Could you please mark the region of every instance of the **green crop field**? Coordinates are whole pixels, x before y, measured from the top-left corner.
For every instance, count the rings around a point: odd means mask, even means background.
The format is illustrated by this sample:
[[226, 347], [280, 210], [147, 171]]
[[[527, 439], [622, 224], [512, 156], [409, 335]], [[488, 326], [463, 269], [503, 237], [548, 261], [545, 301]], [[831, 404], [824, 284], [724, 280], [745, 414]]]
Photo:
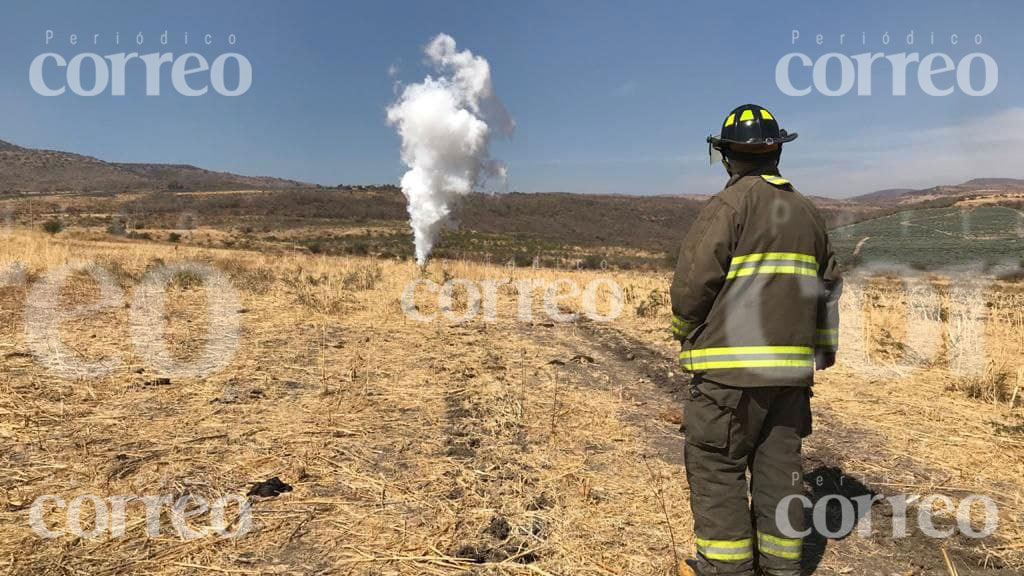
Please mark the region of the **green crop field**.
[[[1008, 207], [991, 205], [974, 207], [953, 207], [911, 210], [839, 228], [832, 231], [832, 239], [841, 261], [848, 264], [892, 263], [927, 269], [968, 265], [1001, 265], [1018, 266], [1024, 258], [1024, 212]], [[855, 247], [864, 239], [859, 256], [854, 256]]]

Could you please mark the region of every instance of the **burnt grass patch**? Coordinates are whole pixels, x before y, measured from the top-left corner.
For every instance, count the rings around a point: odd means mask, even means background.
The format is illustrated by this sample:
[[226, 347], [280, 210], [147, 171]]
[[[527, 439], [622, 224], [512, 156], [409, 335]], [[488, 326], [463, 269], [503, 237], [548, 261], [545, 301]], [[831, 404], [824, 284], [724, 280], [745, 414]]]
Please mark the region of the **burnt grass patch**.
[[[543, 541], [548, 535], [548, 524], [541, 516], [554, 504], [545, 493], [532, 492], [539, 483], [536, 472], [520, 458], [529, 448], [524, 428], [500, 410], [501, 404], [510, 401], [503, 394], [506, 369], [499, 353], [490, 350], [475, 367], [446, 367], [451, 380], [443, 394], [444, 411], [443, 444], [440, 448], [441, 454], [450, 461], [450, 467], [443, 475], [446, 486], [442, 489], [457, 517], [454, 541], [446, 553], [479, 564], [510, 562], [528, 564], [540, 560]], [[471, 341], [480, 336], [470, 331], [456, 333], [460, 339]], [[482, 510], [495, 510], [490, 515], [481, 515]]]
[[[893, 537], [894, 510], [891, 503], [884, 499], [874, 503], [867, 511], [853, 510], [857, 515], [849, 531], [832, 538], [813, 529], [813, 505], [832, 495], [849, 499], [876, 495], [884, 497], [898, 494], [901, 488], [887, 486], [886, 480], [846, 468], [844, 462], [853, 461], [870, 464], [870, 468], [920, 478], [936, 477], [926, 467], [907, 456], [895, 456], [880, 449], [883, 444], [872, 432], [841, 422], [825, 408], [815, 404], [814, 411], [816, 432], [805, 445], [804, 478], [805, 492], [812, 504], [806, 519], [813, 532], [805, 538], [802, 571], [807, 575], [824, 569], [821, 565], [828, 548], [836, 547], [840, 558], [857, 558], [857, 574], [891, 574], [902, 568], [904, 573], [916, 576], [948, 574], [941, 550], [945, 548], [961, 575], [1006, 576], [1018, 573], [996, 556], [986, 551], [1009, 544], [993, 535], [979, 540], [962, 535], [955, 518], [932, 516], [934, 527], [940, 532], [953, 529], [951, 537], [938, 540], [929, 536], [917, 527], [918, 508], [908, 505], [906, 537]], [[557, 367], [601, 387], [601, 380], [586, 376], [597, 367], [611, 376], [611, 383], [648, 382], [653, 385], [636, 385], [632, 391], [640, 407], [624, 414], [625, 420], [642, 425], [654, 419], [658, 407], [670, 403], [678, 406], [689, 377], [675, 372], [673, 358], [611, 327], [581, 317], [574, 325], [588, 342], [590, 347], [576, 346], [573, 340], [561, 334], [545, 335], [551, 344], [569, 349], [567, 358], [577, 353], [594, 354], [598, 363], [563, 362]], [[682, 439], [658, 439], [654, 436], [649, 444], [653, 455], [667, 462], [681, 463]], [[824, 506], [826, 531], [833, 535], [842, 525], [842, 505], [833, 497]], [[849, 537], [863, 522], [870, 522], [872, 530], [868, 537]], [[1002, 433], [1011, 434], [1017, 430], [1002, 429]]]
[[[886, 477], [852, 471], [843, 464], [851, 460], [880, 464], [871, 468], [901, 477], [936, 478], [935, 472], [907, 457], [895, 457], [878, 449], [879, 443], [872, 433], [842, 424], [827, 410], [815, 406], [816, 432], [805, 445], [803, 480], [806, 494], [812, 503], [812, 509], [806, 511], [805, 522], [812, 531], [804, 540], [802, 568], [804, 574], [810, 574], [819, 568], [829, 548], [834, 548], [841, 558], [857, 558], [858, 574], [892, 574], [901, 566], [905, 573], [924, 576], [949, 574], [941, 550], [946, 549], [961, 576], [1009, 576], [1018, 572], [1006, 566], [1000, 558], [986, 551], [1007, 544], [994, 535], [979, 539], [966, 537], [957, 525], [956, 518], [933, 514], [930, 521], [939, 533], [952, 530], [952, 536], [939, 539], [929, 536], [918, 526], [920, 500], [932, 493], [943, 494], [941, 486], [922, 493], [927, 487], [902, 486]], [[905, 507], [905, 536], [894, 535], [894, 527], [900, 520], [888, 496], [921, 496]], [[842, 505], [834, 496], [853, 502], [854, 521], [847, 531], [836, 534], [844, 524]], [[813, 523], [813, 506], [828, 497], [824, 506], [824, 526], [829, 535], [822, 534]], [[882, 496], [866, 510], [861, 510], [854, 499], [863, 496]], [[863, 524], [871, 526], [868, 536], [855, 535]]]

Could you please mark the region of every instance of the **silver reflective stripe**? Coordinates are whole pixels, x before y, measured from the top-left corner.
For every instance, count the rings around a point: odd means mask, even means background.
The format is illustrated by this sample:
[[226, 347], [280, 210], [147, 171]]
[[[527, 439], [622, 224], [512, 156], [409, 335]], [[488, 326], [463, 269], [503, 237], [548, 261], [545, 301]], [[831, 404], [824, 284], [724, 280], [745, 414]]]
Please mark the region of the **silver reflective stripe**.
[[713, 560], [727, 562], [739, 562], [753, 558], [753, 542], [751, 538], [732, 541], [697, 539], [697, 548], [699, 553], [709, 560]]
[[818, 270], [818, 264], [814, 255], [788, 252], [768, 252], [766, 253], [755, 253], [737, 256], [731, 259], [730, 268], [727, 274], [727, 279], [748, 276], [756, 274], [784, 274], [810, 276], [817, 276]]
[[811, 355], [803, 353], [795, 354], [743, 354], [709, 355], [701, 356], [693, 360], [697, 362], [706, 362], [710, 363], [714, 362], [737, 361], [774, 360], [789, 360], [812, 359]]
[[790, 539], [778, 537], [768, 534], [758, 532], [758, 548], [760, 553], [791, 560], [799, 560], [801, 555], [802, 545], [802, 539]]
[[805, 268], [816, 271], [818, 267], [816, 263], [784, 259], [771, 259], [768, 260], [744, 262], [730, 265], [730, 270], [749, 268], [756, 268], [760, 266], [795, 266]]
[[727, 275], [727, 279], [749, 276], [757, 274], [784, 274], [817, 277], [817, 266], [794, 261], [794, 262], [760, 263], [753, 263], [750, 265], [743, 265], [730, 269]]
[[681, 338], [686, 338], [694, 329], [699, 324], [696, 322], [689, 322], [678, 316], [673, 315], [672, 320], [672, 330], [675, 335]]
[[735, 272], [739, 275], [739, 271], [752, 269], [756, 270], [774, 268], [780, 268], [780, 266], [792, 266], [799, 269], [812, 271], [816, 277], [818, 273], [818, 264], [811, 262], [802, 262], [798, 260], [763, 260], [759, 262], [745, 262], [729, 265], [729, 272]]
[[834, 347], [838, 346], [838, 329], [818, 329], [816, 332], [817, 335], [816, 342], [817, 346]]
[[742, 346], [738, 347], [716, 347], [684, 351], [679, 355], [684, 369], [692, 371], [702, 371], [720, 369], [753, 368], [813, 368], [813, 348], [804, 346]]

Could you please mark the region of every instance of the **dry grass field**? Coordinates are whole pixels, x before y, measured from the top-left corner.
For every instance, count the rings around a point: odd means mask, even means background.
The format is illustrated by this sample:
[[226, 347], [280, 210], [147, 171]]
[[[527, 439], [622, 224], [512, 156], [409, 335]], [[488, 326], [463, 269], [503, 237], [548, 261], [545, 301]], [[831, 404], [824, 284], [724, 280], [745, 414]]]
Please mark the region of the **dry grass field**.
[[[422, 272], [409, 262], [370, 257], [258, 252], [58, 235], [14, 228], [0, 242], [0, 570], [13, 574], [416, 574], [665, 575], [694, 548], [682, 455], [680, 400], [688, 379], [675, 368], [665, 272], [512, 268], [459, 261], [433, 261]], [[999, 528], [988, 538], [926, 538], [910, 523], [908, 538], [890, 538], [892, 509], [880, 502], [870, 512], [875, 534], [832, 540], [810, 536], [804, 562], [826, 575], [947, 575], [944, 548], [961, 574], [1016, 575], [1024, 566], [1024, 413], [1021, 409], [1024, 359], [1024, 286], [927, 277], [904, 286], [892, 279], [853, 278], [846, 291], [839, 365], [819, 376], [814, 398], [815, 431], [805, 447], [806, 481], [813, 500], [832, 494], [946, 494], [956, 503], [975, 492], [999, 504]], [[209, 513], [184, 519], [206, 536], [187, 540], [174, 531], [171, 511], [162, 511], [159, 536], [147, 537], [143, 503], [128, 502], [124, 536], [40, 538], [28, 523], [32, 503], [42, 495], [98, 495], [245, 496], [250, 484], [275, 475], [295, 488], [275, 498], [252, 498], [252, 531], [233, 540], [211, 534]], [[226, 274], [239, 300], [232, 313], [241, 328], [237, 349], [206, 336], [211, 320], [206, 292], [194, 274], [178, 274], [168, 282], [165, 308], [152, 330], [184, 364], [208, 349], [230, 352], [225, 366], [203, 377], [168, 377], [132, 344], [132, 299], [146, 275], [177, 262], [200, 262]], [[58, 331], [66, 352], [83, 362], [106, 362], [101, 374], [82, 379], [53, 373], [26, 335], [26, 313], [34, 291], [55, 269], [78, 262], [91, 262], [107, 272], [119, 291], [100, 309], [61, 318]], [[447, 303], [422, 286], [415, 293], [415, 311], [435, 319], [417, 322], [402, 311], [402, 289], [414, 279], [539, 280], [532, 292], [510, 282], [496, 288], [496, 317], [452, 321], [474, 305], [462, 290]], [[564, 277], [582, 286], [603, 277], [623, 288], [619, 299], [605, 286], [597, 292], [600, 314], [621, 306], [622, 314], [610, 323], [587, 318], [555, 323], [543, 309], [544, 286]], [[97, 301], [98, 281], [84, 273], [73, 273], [49, 304], [67, 311]], [[66, 511], [47, 505], [42, 519], [51, 530], [67, 529]], [[579, 296], [560, 300], [562, 311], [581, 310]], [[81, 524], [94, 526], [94, 510], [86, 505]], [[952, 515], [940, 513], [935, 525], [948, 525]], [[533, 317], [520, 318], [524, 299]]]
[[[135, 188], [128, 192], [97, 192], [4, 194], [0, 183], [0, 220], [34, 228], [51, 219], [77, 231], [79, 237], [107, 238], [112, 234], [166, 242], [174, 233], [184, 243], [212, 248], [267, 250], [295, 249], [317, 254], [413, 258], [412, 242], [405, 197], [396, 186], [240, 189], [221, 191], [149, 190]], [[659, 269], [672, 266], [680, 239], [708, 197], [536, 193], [478, 194], [462, 199], [454, 217], [459, 226], [443, 233], [432, 254], [437, 258], [514, 263], [528, 267], [536, 257], [546, 266], [567, 265], [579, 259], [596, 269], [603, 259], [615, 268]], [[814, 199], [829, 222], [847, 224], [891, 212], [889, 207], [818, 198]], [[0, 156], [0, 178], [3, 174], [3, 160]]]

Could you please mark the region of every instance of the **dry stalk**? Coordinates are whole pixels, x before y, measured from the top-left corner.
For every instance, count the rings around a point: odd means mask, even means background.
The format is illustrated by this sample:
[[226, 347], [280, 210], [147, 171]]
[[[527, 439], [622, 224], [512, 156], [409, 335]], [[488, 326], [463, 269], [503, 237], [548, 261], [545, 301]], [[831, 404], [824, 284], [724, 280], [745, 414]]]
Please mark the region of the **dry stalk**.
[[651, 488], [658, 502], [669, 533], [673, 556], [674, 566], [679, 566], [680, 562], [678, 555], [677, 547], [670, 517], [667, 511], [667, 507], [662, 492], [656, 483], [656, 479], [645, 454], [640, 456], [649, 474]]
[[940, 548], [942, 554], [948, 571], [951, 576], [960, 576], [954, 564], [948, 554], [944, 546]]

